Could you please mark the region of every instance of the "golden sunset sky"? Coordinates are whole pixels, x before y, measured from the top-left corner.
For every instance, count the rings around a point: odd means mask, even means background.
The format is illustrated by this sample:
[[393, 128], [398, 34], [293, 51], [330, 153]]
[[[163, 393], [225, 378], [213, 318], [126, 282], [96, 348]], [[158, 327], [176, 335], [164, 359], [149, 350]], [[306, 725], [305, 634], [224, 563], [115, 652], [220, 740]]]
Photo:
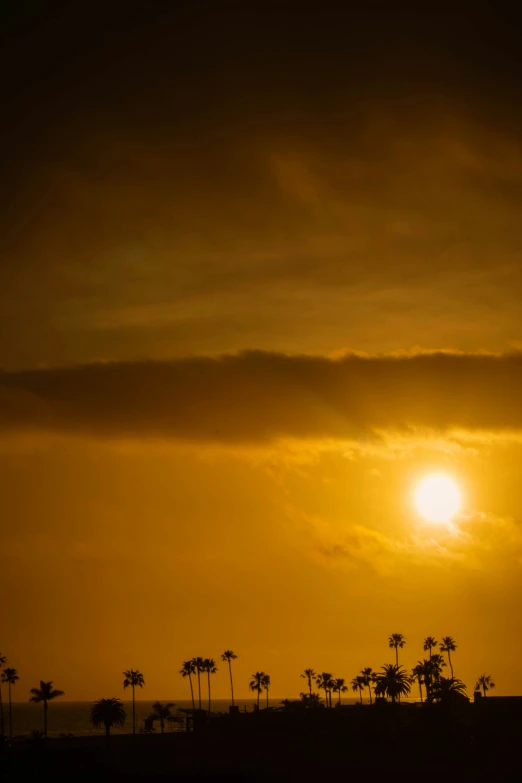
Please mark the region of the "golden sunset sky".
[[[298, 696], [306, 666], [351, 679], [366, 665], [377, 669], [394, 658], [386, 642], [393, 631], [408, 638], [401, 658], [408, 668], [423, 658], [423, 637], [452, 635], [458, 644], [453, 667], [471, 694], [478, 674], [492, 673], [499, 694], [522, 694], [520, 658], [522, 594], [522, 86], [519, 22], [495, 4], [378, 3], [192, 2], [110, 5], [59, 2], [14, 8], [1, 27], [4, 174], [1, 179], [0, 366], [1, 651], [21, 674], [15, 697], [24, 702], [40, 679], [53, 680], [70, 701], [122, 695], [122, 670], [139, 667], [147, 683], [142, 698], [188, 699], [188, 685], [176, 674], [184, 659], [235, 650], [236, 693], [246, 698], [252, 671], [270, 672], [274, 697]], [[423, 477], [434, 472], [449, 475], [462, 491], [462, 509], [450, 524], [429, 524], [413, 506], [414, 488]], [[222, 665], [212, 684], [215, 698], [229, 697], [228, 675]]]

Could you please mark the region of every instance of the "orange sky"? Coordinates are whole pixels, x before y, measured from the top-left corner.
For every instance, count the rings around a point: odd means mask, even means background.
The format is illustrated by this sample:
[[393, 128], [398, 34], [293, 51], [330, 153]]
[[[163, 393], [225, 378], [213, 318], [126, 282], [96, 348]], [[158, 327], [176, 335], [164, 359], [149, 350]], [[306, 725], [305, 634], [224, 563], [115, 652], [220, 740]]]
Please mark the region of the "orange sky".
[[[252, 671], [270, 672], [273, 696], [296, 696], [304, 685], [298, 673], [310, 666], [350, 679], [362, 668], [391, 661], [386, 639], [394, 631], [406, 635], [403, 662], [410, 667], [423, 657], [422, 637], [452, 635], [457, 641], [454, 669], [472, 691], [477, 674], [492, 673], [500, 694], [522, 694], [519, 660], [522, 567], [521, 442], [522, 331], [520, 322], [522, 151], [520, 128], [520, 67], [510, 19], [478, 1], [472, 11], [415, 11], [411, 3], [384, 4], [294, 9], [195, 1], [149, 12], [128, 3], [125, 17], [112, 12], [101, 22], [92, 9], [60, 3], [54, 17], [13, 15], [3, 32], [3, 56], [19, 67], [2, 100], [10, 122], [3, 138], [7, 164], [1, 184], [0, 353], [0, 443], [2, 651], [21, 674], [15, 695], [23, 701], [39, 679], [53, 679], [71, 701], [121, 695], [122, 669], [137, 667], [145, 674], [147, 698], [186, 699], [190, 693], [176, 671], [185, 658], [236, 650], [236, 692], [244, 698]], [[424, 522], [413, 507], [411, 491], [421, 476], [443, 470], [458, 482], [464, 497], [461, 514], [449, 528]], [[229, 695], [225, 668], [214, 677], [214, 697]]]

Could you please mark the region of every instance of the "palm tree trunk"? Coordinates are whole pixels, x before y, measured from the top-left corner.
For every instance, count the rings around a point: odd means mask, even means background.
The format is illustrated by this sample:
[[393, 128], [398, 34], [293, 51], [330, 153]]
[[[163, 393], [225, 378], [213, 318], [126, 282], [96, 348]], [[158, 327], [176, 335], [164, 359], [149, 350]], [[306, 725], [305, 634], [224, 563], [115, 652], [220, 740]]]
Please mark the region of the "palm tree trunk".
[[454, 678], [453, 669], [451, 659], [450, 652], [448, 649], [448, 660], [450, 667], [452, 679]]
[[135, 734], [135, 730], [136, 726], [135, 721], [135, 687], [133, 683], [132, 685], [132, 703], [133, 723], [133, 735]]
[[46, 739], [47, 737], [47, 715], [48, 705], [46, 701], [44, 701], [44, 735]]
[[198, 680], [198, 691], [199, 707], [200, 711], [202, 709], [201, 694], [200, 672], [199, 667], [198, 666], [197, 672]]
[[11, 689], [11, 683], [10, 681], [8, 686], [9, 694], [9, 734], [11, 740], [12, 738], [12, 710]]
[[423, 699], [422, 686], [421, 682], [419, 679], [419, 683], [420, 697], [421, 703], [423, 703]]
[[208, 681], [208, 711], [210, 714], [211, 708], [211, 692], [210, 687], [211, 689], [210, 682], [210, 671], [207, 671]]
[[364, 688], [360, 687], [360, 702], [361, 706], [363, 702], [363, 689]]
[[194, 697], [193, 686], [191, 678], [191, 674], [189, 674], [189, 681], [191, 692], [191, 697], [192, 701], [193, 711], [195, 711], [195, 702]]
[[399, 665], [398, 656], [398, 646], [395, 647], [396, 651], [396, 663], [397, 667]]
[[309, 688], [310, 698], [312, 695], [312, 681], [311, 677], [308, 677]]
[[231, 666], [231, 661], [229, 657], [228, 661], [229, 669], [230, 680], [231, 692], [232, 702], [232, 706], [234, 706], [234, 697], [233, 682]]

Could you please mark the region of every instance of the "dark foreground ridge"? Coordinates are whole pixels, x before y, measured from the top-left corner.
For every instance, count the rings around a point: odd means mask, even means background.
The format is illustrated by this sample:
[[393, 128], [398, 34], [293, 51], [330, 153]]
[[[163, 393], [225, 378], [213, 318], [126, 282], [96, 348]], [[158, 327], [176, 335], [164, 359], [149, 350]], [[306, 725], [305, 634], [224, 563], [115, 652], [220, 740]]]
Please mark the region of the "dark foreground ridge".
[[5, 743], [1, 753], [2, 779], [8, 781], [48, 780], [52, 781], [189, 780], [319, 781], [333, 779], [444, 781], [491, 780], [521, 780], [522, 697], [491, 697], [474, 703], [428, 704], [395, 704], [383, 702], [372, 705], [339, 706], [331, 710], [305, 708], [301, 702], [288, 702], [283, 709], [230, 714], [208, 717], [205, 712], [195, 711], [192, 731], [181, 733], [112, 736], [108, 745], [102, 736]]

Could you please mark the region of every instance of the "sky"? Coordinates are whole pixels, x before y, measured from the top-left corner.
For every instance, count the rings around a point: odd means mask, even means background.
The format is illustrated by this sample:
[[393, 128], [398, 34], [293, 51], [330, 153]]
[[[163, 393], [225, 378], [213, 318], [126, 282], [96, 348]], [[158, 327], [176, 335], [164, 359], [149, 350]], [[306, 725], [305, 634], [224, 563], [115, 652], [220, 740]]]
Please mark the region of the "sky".
[[[183, 660], [235, 650], [235, 690], [244, 699], [252, 671], [270, 672], [274, 697], [298, 696], [308, 666], [351, 680], [366, 665], [377, 669], [394, 658], [386, 639], [397, 631], [408, 639], [400, 658], [410, 668], [423, 658], [423, 637], [452, 635], [458, 644], [453, 667], [471, 694], [478, 674], [492, 674], [499, 694], [522, 694], [519, 615], [522, 609], [522, 412], [522, 327], [519, 302], [522, 291], [522, 95], [521, 20], [505, 3], [283, 2], [72, 3], [7, 3], [0, 26], [2, 89], [0, 208], [0, 590], [3, 597], [0, 649], [21, 674], [15, 697], [23, 702], [40, 679], [53, 680], [69, 700], [122, 696], [122, 670], [138, 667], [145, 675], [143, 698], [187, 699], [190, 690], [177, 673]], [[448, 475], [462, 491], [462, 509], [448, 524], [434, 524], [420, 517], [412, 499], [419, 480], [433, 472]], [[220, 663], [212, 694], [228, 698], [228, 672]]]

